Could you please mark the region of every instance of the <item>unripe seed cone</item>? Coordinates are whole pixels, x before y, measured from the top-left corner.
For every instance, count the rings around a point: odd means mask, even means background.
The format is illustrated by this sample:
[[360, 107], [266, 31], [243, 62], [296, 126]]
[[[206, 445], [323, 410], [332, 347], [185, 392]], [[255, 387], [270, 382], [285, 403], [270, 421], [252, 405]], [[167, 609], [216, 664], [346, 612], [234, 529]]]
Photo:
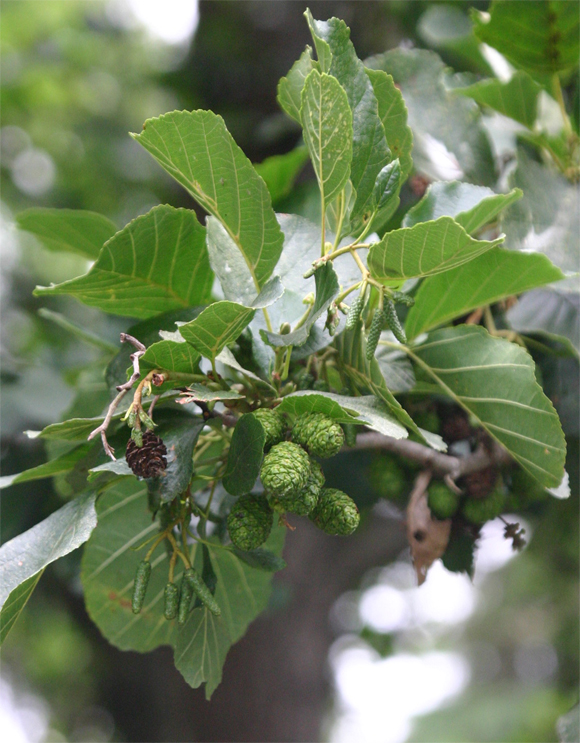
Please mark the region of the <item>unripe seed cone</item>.
[[502, 513], [505, 507], [505, 495], [501, 490], [496, 489], [487, 497], [483, 499], [468, 498], [463, 505], [462, 510], [463, 514], [468, 521], [479, 525], [494, 519]]
[[165, 602], [164, 605], [164, 613], [165, 619], [170, 620], [174, 619], [177, 616], [179, 603], [179, 588], [173, 583], [168, 583], [165, 588], [164, 595]]
[[298, 417], [292, 431], [292, 440], [304, 447], [313, 455], [323, 458], [329, 458], [338, 453], [343, 445], [345, 438], [343, 429], [339, 424], [321, 413], [305, 413]]
[[321, 467], [316, 461], [310, 460], [311, 470], [308, 480], [305, 486], [297, 495], [280, 498], [273, 496], [269, 498], [270, 504], [275, 511], [284, 512], [289, 512], [297, 515], [304, 516], [309, 515], [316, 505], [322, 488], [325, 481], [325, 477]]
[[270, 494], [281, 498], [296, 495], [306, 485], [310, 472], [310, 461], [306, 452], [297, 444], [290, 442], [283, 442], [274, 446], [266, 456], [263, 461], [260, 474], [265, 490]]
[[445, 520], [450, 518], [457, 512], [459, 505], [459, 501], [458, 496], [442, 483], [436, 482], [430, 485], [428, 492], [428, 505], [431, 512], [437, 519]]
[[264, 448], [267, 451], [274, 445], [282, 441], [286, 427], [286, 423], [283, 416], [274, 410], [262, 408], [253, 412], [253, 414], [263, 426], [266, 436]]
[[354, 532], [359, 525], [360, 519], [358, 508], [352, 499], [345, 493], [337, 489], [323, 489], [317, 505], [310, 515], [310, 519], [323, 531], [332, 535], [348, 536]]
[[268, 539], [273, 523], [273, 514], [265, 497], [250, 494], [240, 497], [233, 507], [227, 519], [228, 531], [233, 544], [241, 550], [248, 551], [258, 548]]

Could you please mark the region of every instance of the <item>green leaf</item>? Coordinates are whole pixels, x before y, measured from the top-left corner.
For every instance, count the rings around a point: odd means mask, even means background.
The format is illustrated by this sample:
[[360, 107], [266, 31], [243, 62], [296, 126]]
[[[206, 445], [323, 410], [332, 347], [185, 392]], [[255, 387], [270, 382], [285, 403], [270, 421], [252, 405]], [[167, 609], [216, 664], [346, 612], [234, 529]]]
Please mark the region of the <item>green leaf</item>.
[[288, 115], [299, 123], [301, 123], [300, 113], [301, 103], [301, 94], [305, 79], [313, 69], [318, 69], [318, 64], [312, 60], [312, 51], [311, 47], [307, 45], [300, 57], [294, 64], [286, 76], [281, 78], [278, 84], [278, 92], [277, 99], [280, 106]]
[[263, 427], [256, 417], [249, 413], [242, 416], [236, 424], [232, 437], [225, 473], [223, 479], [223, 485], [227, 492], [235, 496], [241, 496], [251, 491], [259, 474], [266, 437]]
[[434, 221], [423, 222], [409, 228], [403, 228], [387, 233], [383, 239], [371, 247], [368, 256], [368, 266], [373, 277], [386, 282], [436, 274], [446, 271], [469, 261], [503, 242], [504, 236], [492, 241], [474, 240], [459, 224], [449, 217], [441, 217]]
[[[217, 577], [217, 585], [215, 597], [222, 610], [222, 617], [227, 627], [232, 642], [237, 642], [245, 633], [251, 621], [267, 608], [271, 590], [272, 574], [263, 570], [255, 569], [240, 561], [232, 551], [210, 546], [209, 548], [215, 573]], [[286, 531], [286, 527], [274, 526], [264, 548], [281, 557]]]
[[[308, 151], [306, 147], [301, 145], [296, 147], [288, 153], [281, 155], [275, 155], [254, 166], [258, 174], [265, 182], [274, 204], [288, 195], [291, 191], [295, 181], [308, 159]], [[300, 97], [297, 102], [301, 104]]]
[[531, 3], [507, 2], [499, 2], [495, 1], [491, 7], [491, 18], [473, 11], [475, 33], [480, 40], [497, 49], [513, 64], [530, 72], [541, 75], [549, 75], [577, 66], [580, 49], [580, 24], [576, 4], [568, 2], [550, 2], [543, 0]]
[[65, 473], [73, 469], [74, 465], [84, 457], [91, 448], [92, 444], [86, 444], [73, 449], [52, 460], [27, 470], [21, 473], [10, 475], [0, 477], [0, 489], [8, 487], [19, 483], [42, 479]]
[[[243, 399], [245, 396], [232, 389], [228, 390], [217, 390], [211, 389], [200, 383], [195, 383], [190, 385], [186, 388], [187, 392], [187, 402], [193, 402], [197, 401], [210, 402], [228, 400], [236, 400]], [[184, 403], [184, 397], [178, 401]]]
[[271, 206], [271, 199], [265, 184], [229, 133], [222, 118], [209, 111], [176, 111], [157, 118], [146, 120], [142, 133], [132, 135], [208, 212], [220, 220], [244, 257], [258, 291], [272, 273], [282, 250], [283, 237]]
[[30, 529], [2, 545], [0, 549], [0, 608], [3, 606], [13, 591], [25, 581], [33, 577], [51, 563], [76, 549], [86, 542], [96, 525], [95, 494], [84, 494], [73, 500]]
[[173, 309], [207, 303], [210, 296], [213, 279], [205, 246], [205, 230], [198, 222], [194, 212], [186, 209], [175, 209], [169, 206], [158, 206], [145, 215], [136, 218], [107, 242], [93, 267], [85, 275], [48, 288], [37, 287], [35, 295], [69, 294], [88, 305], [97, 307], [104, 311], [132, 317], [145, 318]]
[[266, 549], [260, 548], [250, 551], [243, 551], [234, 546], [231, 551], [243, 562], [253, 568], [269, 572], [277, 572], [286, 568], [286, 562], [272, 551]]
[[510, 326], [519, 333], [534, 334], [558, 340], [568, 347], [576, 356], [580, 355], [580, 297], [579, 293], [563, 292], [552, 289], [531, 291], [521, 297], [517, 304], [508, 311], [507, 320]]
[[103, 245], [107, 241], [117, 232], [117, 228], [111, 220], [99, 214], [89, 211], [62, 209], [40, 208], [32, 208], [19, 213], [16, 218], [19, 228], [35, 235], [46, 248], [55, 251], [66, 251], [76, 253], [93, 260], [97, 258]]
[[201, 356], [192, 346], [185, 342], [179, 342], [171, 340], [162, 340], [149, 346], [146, 352], [140, 359], [140, 363], [142, 370], [154, 369], [164, 370], [181, 374], [192, 374], [199, 373], [198, 366]]
[[547, 487], [559, 486], [564, 474], [565, 440], [556, 411], [536, 381], [533, 360], [522, 348], [505, 340], [492, 337], [481, 327], [463, 325], [430, 333], [426, 342], [413, 348], [410, 354], [421, 369], [451, 397], [477, 419], [490, 435], [497, 439], [527, 471]]
[[517, 71], [507, 83], [496, 79], [485, 80], [466, 87], [454, 88], [454, 94], [471, 98], [481, 105], [486, 106], [520, 123], [529, 128], [533, 127], [537, 117], [538, 98], [541, 88], [528, 74], [522, 71]]
[[577, 703], [570, 711], [565, 714], [560, 716], [557, 721], [557, 732], [560, 743], [575, 743], [580, 737], [580, 707]]
[[428, 50], [398, 48], [366, 60], [367, 67], [389, 73], [400, 88], [408, 113], [408, 123], [414, 134], [413, 160], [416, 170], [435, 180], [449, 180], [453, 178], [464, 178], [480, 184], [493, 185], [497, 180], [494, 158], [487, 134], [481, 123], [481, 114], [474, 101], [453, 95], [445, 86], [446, 66], [438, 55]]
[[45, 570], [41, 570], [26, 580], [11, 592], [0, 611], [0, 645], [2, 645], [7, 635], [16, 622], [42, 575]]
[[[506, 235], [506, 247], [528, 252], [533, 251], [544, 253], [553, 263], [566, 272], [576, 273], [578, 269], [578, 235], [580, 231], [580, 185], [576, 183], [572, 184], [561, 174], [530, 158], [524, 149], [519, 149], [517, 153], [517, 168], [512, 177], [510, 185], [520, 188], [524, 194], [521, 200], [514, 204], [503, 216], [501, 226]], [[576, 278], [566, 281], [566, 288], [577, 292], [578, 285]]]
[[39, 308], [38, 315], [44, 319], [54, 322], [58, 326], [88, 344], [109, 354], [115, 354], [119, 351], [117, 346], [86, 329], [80, 327], [73, 323], [63, 314], [44, 308]]
[[180, 326], [179, 331], [184, 339], [200, 352], [205, 358], [214, 359], [227, 344], [233, 342], [254, 317], [255, 310], [230, 301], [221, 301], [210, 305], [194, 320], [184, 325]]
[[130, 477], [134, 478], [133, 472], [128, 465], [125, 458], [114, 460], [108, 460], [104, 463], [95, 467], [89, 468], [88, 481], [93, 482], [99, 478], [103, 474], [107, 475], [106, 479], [104, 478], [99, 482], [108, 482], [115, 477]]
[[[75, 418], [62, 422], [51, 424], [39, 432], [31, 431], [26, 432], [30, 439], [38, 437], [46, 439], [52, 439], [72, 442], [77, 441], [82, 442], [86, 441], [88, 435], [103, 422], [104, 417], [95, 417], [91, 418]], [[119, 411], [111, 420], [118, 420], [125, 414]]]
[[[191, 686], [206, 682], [206, 696], [210, 696], [221, 678], [221, 668], [229, 646], [243, 635], [249, 623], [266, 607], [270, 595], [271, 574], [242, 564], [232, 552], [217, 543], [209, 546], [212, 565], [218, 580], [216, 599], [222, 609], [222, 616], [215, 618], [205, 609], [194, 609], [185, 625], [179, 628], [176, 621], [166, 621], [163, 616], [163, 592], [167, 581], [168, 557], [164, 546], [160, 544], [153, 553], [151, 561], [153, 568], [143, 609], [137, 616], [131, 612], [131, 597], [136, 569], [144, 554], [134, 549], [156, 533], [159, 528], [147, 508], [146, 490], [143, 484], [125, 479], [106, 490], [97, 502], [98, 524], [84, 551], [81, 574], [88, 613], [109, 642], [122, 649], [146, 652], [166, 643], [174, 647], [176, 665]], [[265, 546], [280, 555], [285, 530], [279, 527], [274, 529]], [[177, 565], [175, 573], [176, 583], [182, 578], [183, 566]]]
[[181, 672], [185, 680], [191, 687], [196, 688], [205, 682], [206, 686], [206, 699], [209, 699], [221, 681], [222, 675], [222, 668], [231, 643], [227, 630], [222, 619], [214, 616], [206, 607], [201, 607], [192, 612], [176, 638], [174, 659], [176, 668]]
[[277, 301], [284, 294], [284, 289], [280, 277], [276, 275], [270, 278], [259, 293], [251, 303], [250, 306], [255, 309], [262, 309], [268, 307]]
[[301, 346], [307, 341], [311, 327], [326, 312], [334, 298], [338, 295], [340, 288], [337, 275], [333, 267], [332, 262], [328, 261], [315, 272], [316, 295], [309, 316], [302, 326], [287, 334], [279, 334], [261, 330], [262, 336], [267, 342], [276, 347], [293, 346]]
[[331, 62], [328, 70], [323, 64], [323, 70], [335, 77], [346, 91], [353, 118], [353, 132], [352, 161], [350, 178], [356, 193], [356, 201], [351, 214], [351, 224], [361, 220], [369, 209], [376, 177], [381, 170], [392, 158], [379, 114], [378, 104], [373, 91], [373, 87], [363, 64], [358, 58], [350, 38], [350, 30], [342, 20], [333, 17], [326, 22], [313, 20], [309, 10], [306, 14], [319, 56], [324, 43], [331, 52]]
[[260, 383], [269, 385], [269, 384], [252, 372], [242, 367], [231, 352], [226, 346], [216, 358], [216, 360], [243, 375]]
[[301, 118], [303, 133], [320, 189], [323, 209], [342, 191], [349, 177], [352, 155], [352, 115], [346, 94], [339, 82], [333, 77], [313, 70], [306, 79], [302, 92]]
[[450, 182], [437, 182], [430, 185], [422, 199], [407, 212], [403, 223], [405, 227], [411, 227], [419, 223], [437, 219], [443, 216], [451, 217], [464, 228], [468, 235], [476, 232], [495, 218], [509, 206], [520, 199], [524, 193], [518, 188], [512, 189], [508, 194], [496, 194], [489, 188], [456, 181]]
[[413, 136], [411, 128], [407, 125], [408, 112], [401, 92], [396, 86], [392, 76], [382, 70], [376, 70], [366, 69], [366, 73], [370, 79], [378, 105], [378, 114], [384, 128], [388, 145], [394, 158], [398, 158], [400, 162], [402, 178], [403, 183], [411, 173], [413, 166], [411, 154], [413, 147]]
[[357, 389], [362, 392], [368, 391], [384, 402], [388, 407], [392, 415], [407, 429], [413, 432], [421, 441], [438, 450], [445, 451], [446, 447], [440, 436], [420, 429], [396, 399], [388, 387], [375, 357], [369, 362], [366, 358], [366, 343], [362, 329], [362, 325], [360, 321], [354, 329], [345, 331], [339, 335], [335, 342], [339, 355], [341, 369], [345, 372]]
[[159, 411], [155, 421], [158, 425], [154, 432], [161, 437], [167, 449], [167, 467], [161, 476], [147, 481], [148, 489], [154, 501], [158, 500], [163, 503], [168, 503], [185, 491], [191, 479], [193, 472], [193, 451], [200, 433], [206, 424], [203, 418], [191, 416], [187, 414], [175, 415], [175, 411]]
[[[422, 283], [415, 297], [415, 305], [409, 310], [405, 326], [407, 337], [411, 339], [426, 331], [467, 313], [476, 308], [496, 302], [506, 297], [522, 293], [535, 287], [563, 279], [563, 273], [541, 254], [523, 253], [496, 248], [468, 263], [441, 274], [427, 278]], [[541, 313], [541, 305], [534, 305], [534, 313]]]
[[353, 397], [326, 392], [319, 392], [299, 391], [285, 397], [277, 409], [294, 415], [299, 415], [306, 412], [320, 412], [340, 423], [352, 423], [367, 426], [387, 436], [400, 439], [407, 437], [407, 430], [390, 414], [390, 409], [384, 401], [372, 395]]
[[415, 385], [415, 378], [412, 366], [406, 355], [399, 350], [379, 344], [375, 357], [380, 370], [391, 392], [396, 393], [406, 392], [412, 389]]

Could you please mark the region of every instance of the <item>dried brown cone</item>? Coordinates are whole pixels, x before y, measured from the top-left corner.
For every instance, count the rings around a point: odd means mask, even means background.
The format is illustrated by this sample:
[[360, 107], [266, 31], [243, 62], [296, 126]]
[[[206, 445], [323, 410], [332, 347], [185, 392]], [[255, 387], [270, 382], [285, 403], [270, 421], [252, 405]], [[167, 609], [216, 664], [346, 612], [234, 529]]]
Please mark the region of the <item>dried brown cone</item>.
[[441, 429], [441, 434], [447, 443], [451, 443], [468, 439], [472, 436], [473, 430], [466, 415], [461, 412], [456, 412], [444, 420]]
[[487, 497], [495, 488], [498, 472], [494, 465], [485, 469], [465, 475], [461, 481], [461, 486], [466, 492], [469, 498], [482, 499]]
[[143, 444], [140, 448], [133, 439], [129, 439], [126, 450], [126, 460], [133, 473], [138, 477], [147, 478], [154, 478], [167, 468], [167, 461], [165, 457], [167, 453], [166, 447], [161, 438], [151, 431], [148, 431], [143, 434]]

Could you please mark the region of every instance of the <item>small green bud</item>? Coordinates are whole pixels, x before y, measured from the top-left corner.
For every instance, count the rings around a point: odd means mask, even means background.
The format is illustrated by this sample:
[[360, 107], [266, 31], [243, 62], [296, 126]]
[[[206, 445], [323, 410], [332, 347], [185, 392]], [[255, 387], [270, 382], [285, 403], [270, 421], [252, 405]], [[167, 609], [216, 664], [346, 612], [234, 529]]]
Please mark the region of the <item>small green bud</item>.
[[139, 614], [143, 605], [152, 569], [149, 561], [143, 560], [138, 565], [135, 577], [132, 598], [132, 612], [135, 614]]
[[329, 458], [338, 453], [344, 443], [344, 432], [339, 424], [321, 413], [305, 413], [298, 417], [292, 430], [292, 439], [305, 448], [313, 455], [322, 458]]
[[177, 616], [179, 603], [179, 589], [174, 583], [170, 582], [165, 586], [164, 597], [164, 613], [165, 619], [170, 620], [174, 619]]
[[406, 335], [397, 314], [394, 302], [390, 299], [385, 302], [383, 313], [384, 313], [384, 320], [398, 341], [403, 344], [407, 343]]
[[466, 519], [472, 523], [479, 525], [494, 519], [504, 511], [505, 507], [505, 494], [497, 488], [485, 498], [468, 498], [463, 505], [462, 512]]
[[440, 482], [433, 482], [428, 489], [428, 505], [431, 512], [435, 518], [442, 520], [449, 519], [457, 512], [459, 505], [459, 500], [457, 495], [450, 490], [447, 486]]
[[221, 613], [221, 609], [206, 584], [194, 568], [189, 568], [184, 572], [183, 582], [188, 585], [191, 591], [193, 591], [200, 600], [209, 610], [213, 614], [218, 617]]
[[186, 622], [189, 612], [193, 595], [193, 587], [186, 577], [187, 569], [181, 582], [178, 612], [178, 624], [182, 625]]
[[143, 445], [143, 434], [141, 430], [136, 428], [133, 428], [131, 432], [131, 438], [140, 449]]
[[265, 457], [261, 467], [260, 476], [265, 489], [268, 493], [281, 497], [285, 497], [297, 494], [306, 484], [310, 473], [310, 462], [307, 454], [300, 446], [290, 442], [281, 442], [273, 447]]
[[384, 318], [383, 310], [377, 308], [374, 313], [373, 317], [367, 338], [366, 354], [365, 355], [367, 360], [370, 361], [373, 359], [380, 337], [381, 332], [383, 328]]
[[324, 489], [321, 493], [317, 504], [309, 518], [323, 531], [332, 535], [348, 536], [354, 532], [359, 525], [360, 519], [358, 508], [352, 499], [345, 493], [337, 489]]
[[277, 411], [265, 408], [260, 408], [253, 412], [253, 415], [259, 420], [263, 427], [266, 435], [266, 439], [264, 449], [267, 451], [274, 445], [282, 441], [286, 427], [286, 423], [284, 417]]
[[265, 497], [250, 494], [241, 496], [233, 507], [227, 519], [227, 528], [233, 544], [243, 551], [250, 551], [258, 548], [268, 539], [273, 523], [273, 515]]
[[285, 322], [281, 324], [280, 329], [280, 334], [282, 335], [289, 334], [291, 331], [291, 327], [290, 323], [286, 322]]

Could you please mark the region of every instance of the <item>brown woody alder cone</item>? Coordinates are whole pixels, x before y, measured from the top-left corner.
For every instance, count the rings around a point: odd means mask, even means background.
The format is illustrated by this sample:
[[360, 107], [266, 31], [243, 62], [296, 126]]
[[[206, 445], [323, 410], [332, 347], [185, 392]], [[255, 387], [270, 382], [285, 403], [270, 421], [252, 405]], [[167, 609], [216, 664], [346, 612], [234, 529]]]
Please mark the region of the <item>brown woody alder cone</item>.
[[165, 445], [160, 437], [150, 431], [143, 433], [143, 444], [140, 448], [133, 439], [129, 439], [126, 450], [126, 461], [133, 472], [136, 476], [144, 478], [153, 478], [158, 476], [167, 466], [167, 461], [165, 457], [167, 450]]
[[454, 413], [443, 421], [441, 433], [446, 442], [451, 443], [462, 440], [469, 439], [473, 432], [468, 419], [463, 413]]

